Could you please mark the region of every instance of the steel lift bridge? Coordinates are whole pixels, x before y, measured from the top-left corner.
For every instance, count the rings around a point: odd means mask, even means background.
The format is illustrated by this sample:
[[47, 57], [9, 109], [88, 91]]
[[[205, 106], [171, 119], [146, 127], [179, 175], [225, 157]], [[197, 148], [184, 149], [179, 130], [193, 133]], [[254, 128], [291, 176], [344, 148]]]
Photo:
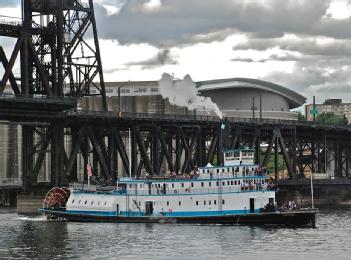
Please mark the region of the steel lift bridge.
[[[272, 155], [277, 179], [279, 171], [278, 162], [281, 154], [291, 181], [302, 177], [307, 168], [314, 172], [324, 172], [329, 168], [339, 177], [349, 177], [349, 164], [351, 156], [351, 128], [347, 126], [333, 126], [314, 123], [258, 119], [226, 118], [223, 122], [214, 117], [120, 113], [107, 111], [106, 97], [93, 3], [93, 1], [63, 0], [22, 0], [22, 19], [17, 22], [0, 22], [0, 36], [14, 38], [16, 42], [11, 53], [6, 54], [5, 50], [0, 45], [0, 60], [4, 68], [0, 86], [0, 119], [9, 122], [18, 122], [22, 127], [22, 180], [21, 185], [26, 192], [37, 191], [38, 187], [38, 176], [41, 170], [49, 165], [51, 186], [61, 186], [76, 180], [80, 169], [86, 173], [86, 164], [92, 164], [94, 174], [107, 182], [112, 182], [122, 174], [138, 176], [144, 171], [154, 175], [160, 175], [164, 170], [188, 172], [196, 166], [203, 166], [208, 163], [219, 164], [223, 163], [222, 151], [224, 147], [229, 148], [250, 147], [256, 149], [256, 162], [265, 166]], [[101, 112], [87, 111], [76, 110], [76, 102], [79, 98], [92, 95], [92, 88], [101, 98]], [[11, 97], [3, 95], [4, 91], [9, 86], [15, 95]], [[16, 77], [14, 71], [14, 64], [19, 64], [20, 76]], [[266, 144], [265, 150], [261, 151], [262, 144]]]
[[[43, 163], [46, 152], [50, 149], [52, 182], [59, 185], [59, 178], [64, 170], [65, 165], [64, 140], [65, 123], [62, 111], [75, 108], [77, 98], [89, 96], [92, 88], [97, 89], [102, 101], [102, 110], [106, 110], [106, 100], [100, 53], [93, 5], [93, 1], [57, 0], [22, 0], [22, 19], [14, 21], [4, 18], [0, 25], [0, 36], [15, 38], [15, 44], [12, 53], [6, 54], [0, 41], [0, 60], [3, 66], [4, 73], [0, 82], [0, 93], [1, 119], [5, 120], [21, 122], [23, 139], [22, 163], [23, 167], [23, 185], [28, 188], [33, 184]], [[8, 83], [16, 97], [9, 98], [3, 95]], [[17, 63], [20, 68], [20, 77], [15, 77], [14, 68]], [[99, 82], [98, 87], [95, 82]]]

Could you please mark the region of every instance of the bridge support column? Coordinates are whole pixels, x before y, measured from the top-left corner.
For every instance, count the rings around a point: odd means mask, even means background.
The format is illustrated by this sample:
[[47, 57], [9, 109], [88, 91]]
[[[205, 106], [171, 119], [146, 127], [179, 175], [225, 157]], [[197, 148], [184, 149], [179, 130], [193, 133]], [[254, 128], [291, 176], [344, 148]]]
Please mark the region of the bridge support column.
[[32, 186], [34, 181], [33, 170], [33, 160], [34, 162], [33, 153], [33, 127], [27, 126], [23, 126], [22, 129], [23, 147], [22, 145], [23, 163], [23, 173], [22, 178], [24, 190], [26, 192], [30, 191], [31, 187]]
[[54, 186], [65, 186], [69, 183], [68, 182], [67, 176], [64, 176], [64, 152], [65, 154], [64, 145], [64, 129], [63, 124], [59, 122], [55, 122], [55, 123], [51, 125], [52, 130], [51, 155], [51, 184]]

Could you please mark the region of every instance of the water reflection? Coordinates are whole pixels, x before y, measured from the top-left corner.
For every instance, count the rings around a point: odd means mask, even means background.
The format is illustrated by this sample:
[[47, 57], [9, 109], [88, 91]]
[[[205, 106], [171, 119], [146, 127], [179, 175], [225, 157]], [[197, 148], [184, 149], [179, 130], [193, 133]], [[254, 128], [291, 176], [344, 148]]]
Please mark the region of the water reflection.
[[76, 223], [52, 221], [47, 221], [39, 217], [20, 217], [14, 211], [0, 210], [0, 259], [7, 258], [62, 259], [176, 259], [231, 259], [235, 258], [250, 259], [325, 259], [349, 259], [351, 239], [351, 209], [322, 209], [317, 219], [317, 229], [305, 228], [290, 229], [286, 228], [208, 225], [133, 224], [99, 223]]
[[26, 221], [20, 225], [18, 235], [13, 237], [13, 241], [9, 241], [9, 252], [13, 257], [18, 258], [28, 257], [29, 258], [43, 259], [48, 258], [53, 259], [59, 257], [65, 258], [65, 254], [67, 250], [67, 223], [51, 222], [40, 222]]

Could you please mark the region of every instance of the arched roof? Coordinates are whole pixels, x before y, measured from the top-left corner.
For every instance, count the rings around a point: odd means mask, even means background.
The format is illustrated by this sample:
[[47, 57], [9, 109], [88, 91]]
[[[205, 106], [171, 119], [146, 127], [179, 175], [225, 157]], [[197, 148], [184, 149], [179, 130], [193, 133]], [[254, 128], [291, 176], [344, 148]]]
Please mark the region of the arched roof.
[[277, 84], [261, 80], [248, 78], [232, 78], [228, 79], [219, 79], [206, 81], [202, 81], [196, 82], [199, 91], [207, 91], [219, 89], [234, 88], [252, 88], [272, 92], [282, 96], [287, 99], [289, 104], [290, 108], [295, 108], [303, 105], [306, 101], [306, 97], [303, 96], [296, 92]]

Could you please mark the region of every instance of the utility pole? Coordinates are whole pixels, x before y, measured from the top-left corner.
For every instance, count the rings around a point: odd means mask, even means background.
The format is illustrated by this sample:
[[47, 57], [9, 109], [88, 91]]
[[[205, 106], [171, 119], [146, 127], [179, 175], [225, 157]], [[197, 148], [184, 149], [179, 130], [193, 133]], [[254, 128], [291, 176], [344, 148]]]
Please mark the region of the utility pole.
[[316, 109], [315, 98], [315, 96], [313, 96], [313, 112], [314, 110], [313, 115], [313, 123], [315, 121], [316, 117], [316, 112], [315, 114]]

